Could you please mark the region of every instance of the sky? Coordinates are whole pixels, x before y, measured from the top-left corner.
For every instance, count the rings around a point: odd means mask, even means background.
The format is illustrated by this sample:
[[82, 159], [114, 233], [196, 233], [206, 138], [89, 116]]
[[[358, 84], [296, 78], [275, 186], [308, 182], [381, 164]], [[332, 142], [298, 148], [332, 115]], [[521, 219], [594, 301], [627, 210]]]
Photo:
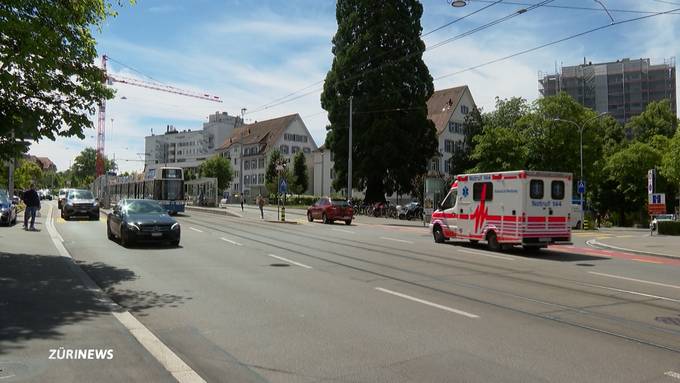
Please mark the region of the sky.
[[[159, 82], [193, 92], [219, 96], [223, 103], [218, 103], [115, 83], [116, 97], [106, 103], [106, 156], [115, 157], [121, 171], [143, 170], [144, 136], [165, 131], [166, 125], [173, 125], [180, 130], [201, 128], [208, 115], [220, 110], [236, 116], [246, 107], [245, 123], [299, 113], [318, 146], [324, 143], [328, 119], [320, 104], [321, 84], [332, 63], [332, 38], [336, 31], [335, 2], [327, 0], [137, 0], [135, 5], [116, 6], [118, 16], [107, 19], [101, 30], [94, 33], [99, 55], [109, 55], [108, 74]], [[506, 60], [453, 75], [447, 75], [578, 33], [612, 23], [607, 14], [595, 0], [556, 0], [491, 27], [435, 48], [436, 44], [527, 7], [516, 3], [537, 4], [540, 0], [504, 0], [426, 36], [424, 40], [428, 48], [423, 57], [434, 80], [435, 90], [467, 84], [477, 104], [487, 111], [493, 110], [496, 98], [519, 96], [531, 101], [539, 97], [539, 73], [553, 73], [560, 65], [576, 65], [585, 61], [600, 62], [628, 58], [650, 58], [654, 64], [680, 56], [680, 12], [618, 25]], [[49, 157], [64, 171], [83, 148], [96, 146], [96, 129], [88, 129], [83, 140], [75, 138], [39, 141], [31, 146], [31, 154]], [[424, 33], [490, 5], [490, 0], [469, 0], [467, 7], [455, 8], [446, 0], [423, 0], [422, 28]], [[680, 0], [601, 0], [616, 22], [647, 15], [639, 12], [658, 12], [680, 8]], [[294, 93], [295, 99], [276, 105], [271, 102]], [[568, 9], [561, 6], [591, 8]]]

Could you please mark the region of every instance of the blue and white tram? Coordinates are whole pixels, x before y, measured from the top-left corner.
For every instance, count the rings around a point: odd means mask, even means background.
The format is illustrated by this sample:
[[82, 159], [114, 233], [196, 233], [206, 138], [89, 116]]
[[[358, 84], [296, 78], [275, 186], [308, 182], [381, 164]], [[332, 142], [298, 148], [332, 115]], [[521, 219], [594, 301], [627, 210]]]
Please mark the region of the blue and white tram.
[[105, 198], [111, 206], [115, 205], [121, 200], [126, 198], [145, 199], [152, 199], [158, 201], [170, 214], [174, 214], [185, 211], [183, 169], [176, 167], [161, 167], [147, 170], [144, 175], [130, 176], [101, 176], [93, 185], [94, 192], [100, 199]]

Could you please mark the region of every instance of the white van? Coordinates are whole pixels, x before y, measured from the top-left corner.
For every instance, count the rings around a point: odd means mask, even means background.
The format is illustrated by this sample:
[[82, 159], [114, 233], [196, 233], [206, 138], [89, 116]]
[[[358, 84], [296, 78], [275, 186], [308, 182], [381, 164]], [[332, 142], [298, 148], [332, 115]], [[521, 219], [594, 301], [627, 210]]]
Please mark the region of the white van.
[[551, 244], [571, 244], [571, 221], [572, 175], [568, 173], [517, 170], [505, 172], [459, 175], [439, 208], [433, 212], [430, 226], [435, 242], [443, 242], [449, 239], [464, 239], [475, 243], [481, 241], [486, 242], [491, 250], [495, 250], [520, 245], [526, 248], [544, 248]]

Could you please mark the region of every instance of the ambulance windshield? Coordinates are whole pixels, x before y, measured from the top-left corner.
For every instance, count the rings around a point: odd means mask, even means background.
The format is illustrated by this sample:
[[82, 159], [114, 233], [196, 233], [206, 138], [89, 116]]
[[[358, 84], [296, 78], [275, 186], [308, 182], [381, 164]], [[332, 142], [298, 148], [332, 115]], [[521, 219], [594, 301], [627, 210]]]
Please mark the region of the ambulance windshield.
[[457, 197], [457, 189], [456, 188], [452, 189], [451, 189], [445, 198], [442, 202], [440, 206], [440, 210], [445, 210], [453, 208], [455, 205]]

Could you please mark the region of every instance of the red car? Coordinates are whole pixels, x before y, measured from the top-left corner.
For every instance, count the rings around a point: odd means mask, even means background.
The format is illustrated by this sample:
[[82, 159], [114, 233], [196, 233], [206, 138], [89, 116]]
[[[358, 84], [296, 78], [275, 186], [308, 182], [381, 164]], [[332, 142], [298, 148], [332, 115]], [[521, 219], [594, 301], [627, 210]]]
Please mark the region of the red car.
[[338, 220], [344, 221], [347, 225], [351, 224], [353, 217], [353, 209], [346, 200], [336, 199], [332, 199], [325, 197], [318, 200], [315, 204], [308, 208], [307, 213], [308, 222], [311, 222], [315, 219], [321, 219], [323, 222], [328, 224]]

